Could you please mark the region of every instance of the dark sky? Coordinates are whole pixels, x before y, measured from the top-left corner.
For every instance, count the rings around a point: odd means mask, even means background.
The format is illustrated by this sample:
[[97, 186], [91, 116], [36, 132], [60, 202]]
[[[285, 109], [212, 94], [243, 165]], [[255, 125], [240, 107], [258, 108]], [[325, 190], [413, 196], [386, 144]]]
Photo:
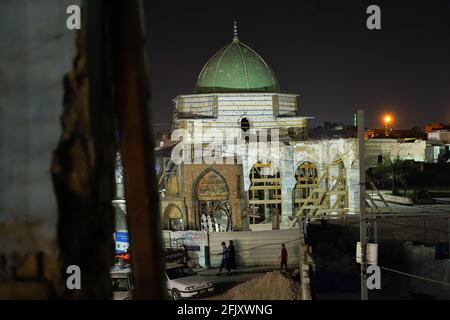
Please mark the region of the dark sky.
[[[153, 123], [170, 125], [173, 107], [172, 99], [178, 95], [192, 93], [198, 73], [209, 58], [233, 39], [233, 20], [237, 20], [240, 40], [251, 47], [267, 61], [275, 71], [283, 91], [299, 94], [299, 111], [301, 116], [313, 116], [312, 127], [327, 121], [351, 123], [354, 111], [361, 107], [366, 108], [368, 127], [381, 127], [381, 115], [387, 110], [395, 116], [394, 128], [408, 128], [434, 122], [450, 122], [450, 0], [413, 1], [409, 0], [369, 1], [362, 0], [260, 1], [245, 0], [237, 1], [153, 1], [146, 1], [147, 20], [150, 54]], [[366, 27], [366, 7], [374, 3], [381, 7], [382, 30], [369, 31]], [[155, 129], [162, 128], [156, 124]]]

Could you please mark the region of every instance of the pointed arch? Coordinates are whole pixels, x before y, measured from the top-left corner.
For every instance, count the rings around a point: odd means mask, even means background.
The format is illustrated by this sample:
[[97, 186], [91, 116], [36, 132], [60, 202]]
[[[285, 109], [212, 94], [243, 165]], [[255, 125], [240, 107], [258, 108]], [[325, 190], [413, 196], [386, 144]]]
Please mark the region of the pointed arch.
[[252, 167], [250, 171], [249, 205], [253, 212], [254, 219], [256, 223], [256, 219], [260, 222], [272, 220], [274, 214], [281, 215], [281, 204], [282, 200], [281, 183], [281, 178], [279, 168], [270, 163], [257, 162]]
[[182, 212], [178, 206], [175, 204], [171, 203], [165, 208], [163, 218], [163, 228], [168, 230], [177, 231], [184, 230], [184, 221]]
[[319, 188], [319, 182], [318, 169], [314, 162], [306, 161], [297, 166], [295, 174], [296, 181], [296, 185], [294, 189], [294, 208], [297, 209], [301, 207], [306, 203], [310, 204], [314, 204], [316, 200], [314, 194], [314, 190]]
[[229, 187], [226, 179], [216, 170], [212, 168], [207, 168], [198, 176], [193, 185], [193, 199], [196, 204], [196, 216], [198, 220], [198, 228], [201, 230], [205, 230], [211, 232], [228, 231], [232, 231], [232, 213], [230, 201]]

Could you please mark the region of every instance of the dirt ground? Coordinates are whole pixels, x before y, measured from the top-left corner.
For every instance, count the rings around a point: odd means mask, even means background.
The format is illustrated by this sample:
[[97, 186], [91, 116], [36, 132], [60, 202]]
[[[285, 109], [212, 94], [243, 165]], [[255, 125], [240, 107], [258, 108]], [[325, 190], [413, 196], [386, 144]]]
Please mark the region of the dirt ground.
[[300, 298], [299, 295], [298, 283], [295, 283], [293, 280], [277, 271], [269, 272], [233, 287], [217, 298], [223, 300], [296, 300]]

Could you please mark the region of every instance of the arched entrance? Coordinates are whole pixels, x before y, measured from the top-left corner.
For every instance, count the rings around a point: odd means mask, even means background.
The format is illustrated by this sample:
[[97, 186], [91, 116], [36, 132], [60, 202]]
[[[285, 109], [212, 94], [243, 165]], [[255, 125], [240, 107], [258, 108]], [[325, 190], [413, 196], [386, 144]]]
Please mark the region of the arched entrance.
[[336, 213], [344, 213], [348, 211], [348, 197], [347, 180], [346, 169], [343, 160], [339, 159], [340, 160], [336, 161], [331, 169], [331, 187], [330, 206], [336, 210]]
[[175, 231], [179, 231], [184, 230], [184, 224], [182, 215], [181, 210], [175, 205], [171, 204], [165, 209], [163, 219], [163, 225], [164, 229]]
[[206, 231], [215, 232], [232, 231], [232, 222], [231, 207], [229, 199], [229, 189], [225, 179], [216, 172], [211, 170], [206, 173], [198, 182], [196, 186], [196, 198], [200, 225], [200, 229]]
[[346, 170], [342, 159], [338, 159], [323, 168], [319, 174], [317, 169], [314, 164], [306, 162], [299, 166], [296, 173], [297, 184], [295, 188], [294, 198], [295, 216], [315, 216], [345, 214], [348, 210], [348, 193], [346, 179]]
[[253, 212], [254, 222], [267, 222], [273, 218], [273, 214], [280, 215], [281, 211], [281, 180], [279, 170], [270, 163], [261, 163], [257, 162], [252, 168], [250, 172], [250, 178], [251, 184], [249, 190], [249, 205]]
[[313, 163], [309, 162], [304, 162], [297, 168], [295, 176], [297, 182], [294, 191], [294, 207], [296, 211], [305, 204], [315, 204], [315, 199], [313, 192], [314, 189], [318, 189], [318, 174], [317, 167]]

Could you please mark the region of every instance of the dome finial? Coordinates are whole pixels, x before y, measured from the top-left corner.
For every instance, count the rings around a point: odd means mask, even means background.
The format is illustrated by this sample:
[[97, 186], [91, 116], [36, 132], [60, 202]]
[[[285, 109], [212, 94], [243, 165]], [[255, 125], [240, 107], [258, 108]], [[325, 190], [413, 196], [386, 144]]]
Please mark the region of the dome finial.
[[234, 34], [233, 41], [236, 42], [238, 41], [238, 32], [237, 25], [237, 21], [234, 21], [234, 28], [233, 26]]

